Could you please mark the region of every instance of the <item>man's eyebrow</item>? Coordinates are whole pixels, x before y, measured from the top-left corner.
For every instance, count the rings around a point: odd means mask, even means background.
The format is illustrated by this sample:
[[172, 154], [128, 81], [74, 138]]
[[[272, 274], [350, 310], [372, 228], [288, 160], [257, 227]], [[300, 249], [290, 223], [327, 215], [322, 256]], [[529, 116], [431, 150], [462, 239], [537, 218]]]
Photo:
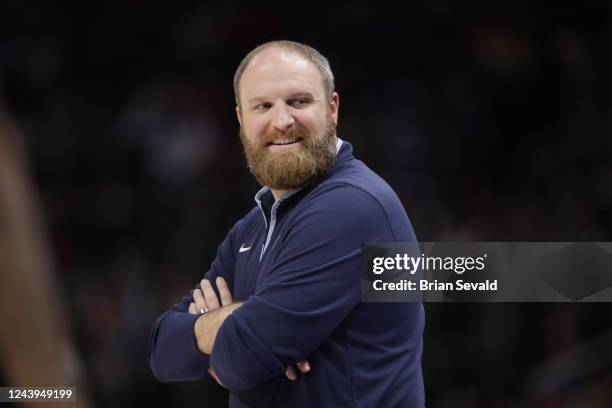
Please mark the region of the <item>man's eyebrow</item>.
[[[314, 99], [314, 95], [310, 92], [306, 91], [296, 91], [298, 92], [291, 93], [288, 98], [289, 99], [302, 98]], [[267, 100], [268, 98], [261, 96], [257, 97], [254, 97], [250, 99], [249, 99], [248, 103], [249, 105], [256, 102]]]
[[290, 93], [289, 99], [302, 98], [314, 99], [314, 97], [311, 92], [305, 91], [298, 91], [300, 92], [295, 92], [291, 94]]
[[255, 97], [253, 98], [252, 98], [248, 100], [248, 104], [251, 104], [255, 102], [262, 101], [266, 99], [265, 97]]

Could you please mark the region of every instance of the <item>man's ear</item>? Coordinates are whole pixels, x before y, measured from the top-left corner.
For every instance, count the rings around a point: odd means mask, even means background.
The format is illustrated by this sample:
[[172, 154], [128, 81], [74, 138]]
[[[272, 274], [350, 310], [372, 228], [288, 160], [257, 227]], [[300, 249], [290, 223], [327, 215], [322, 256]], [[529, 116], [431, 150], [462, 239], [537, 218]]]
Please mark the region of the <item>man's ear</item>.
[[339, 106], [339, 96], [337, 92], [334, 92], [332, 95], [329, 106], [330, 108], [331, 114], [335, 124], [337, 125], [338, 120]]
[[242, 125], [241, 110], [239, 106], [237, 105], [235, 109], [236, 111], [237, 117], [240, 125]]

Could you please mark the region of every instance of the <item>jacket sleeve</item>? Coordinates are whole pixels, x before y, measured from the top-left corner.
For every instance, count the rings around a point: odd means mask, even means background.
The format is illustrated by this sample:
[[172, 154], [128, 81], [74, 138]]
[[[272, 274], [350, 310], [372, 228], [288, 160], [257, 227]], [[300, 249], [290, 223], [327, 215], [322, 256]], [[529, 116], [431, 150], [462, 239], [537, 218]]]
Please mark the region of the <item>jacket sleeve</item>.
[[349, 185], [336, 185], [311, 198], [308, 205], [299, 211], [286, 234], [280, 237], [277, 245], [284, 245], [266, 279], [253, 295], [223, 323], [217, 335], [209, 362], [221, 381], [230, 390], [243, 391], [263, 383], [284, 372], [286, 366], [306, 358], [322, 344], [360, 302], [361, 244], [368, 241], [393, 241], [393, 234], [386, 216], [378, 201], [366, 192]]
[[[205, 376], [209, 365], [209, 357], [198, 350], [194, 330], [194, 325], [198, 316], [187, 313], [189, 305], [193, 300], [193, 289], [180, 301], [159, 317], [154, 323], [149, 342], [149, 363], [154, 376], [159, 380], [165, 382], [196, 380]], [[236, 229], [236, 225], [219, 247], [215, 259], [205, 277], [213, 282], [219, 276], [223, 276], [231, 291], [233, 287], [234, 259], [233, 233]]]

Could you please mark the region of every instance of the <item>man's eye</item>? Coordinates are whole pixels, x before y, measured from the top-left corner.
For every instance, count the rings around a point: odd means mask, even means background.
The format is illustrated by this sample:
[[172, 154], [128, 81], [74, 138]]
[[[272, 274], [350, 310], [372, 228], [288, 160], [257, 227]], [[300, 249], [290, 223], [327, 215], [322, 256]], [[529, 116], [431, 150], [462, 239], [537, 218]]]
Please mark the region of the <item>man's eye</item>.
[[296, 99], [291, 101], [291, 105], [294, 106], [302, 106], [307, 104], [308, 102], [308, 100], [304, 98], [299, 98], [301, 99]]
[[254, 107], [255, 110], [265, 110], [269, 108], [271, 106], [267, 103], [263, 103]]

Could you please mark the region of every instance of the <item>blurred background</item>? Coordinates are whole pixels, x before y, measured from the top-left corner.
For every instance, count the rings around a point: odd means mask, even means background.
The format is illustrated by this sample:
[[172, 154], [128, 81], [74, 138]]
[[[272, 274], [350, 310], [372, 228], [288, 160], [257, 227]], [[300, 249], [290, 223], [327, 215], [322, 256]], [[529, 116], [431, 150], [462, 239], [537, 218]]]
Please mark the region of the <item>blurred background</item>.
[[[341, 101], [338, 135], [354, 145], [355, 155], [386, 179], [399, 194], [421, 241], [612, 241], [612, 6], [602, 1], [585, 1], [566, 7], [517, 2], [423, 0], [392, 7], [356, 1], [326, 4], [244, 5], [233, 3], [114, 1], [59, 5], [53, 2], [4, 0], [0, 4], [0, 88], [4, 104], [4, 116], [24, 154], [19, 160], [38, 210], [40, 230], [32, 236], [43, 237], [56, 295], [83, 386], [93, 407], [113, 407], [152, 403], [164, 406], [226, 406], [227, 394], [211, 380], [169, 385], [155, 381], [148, 367], [147, 346], [152, 322], [201, 279], [229, 228], [254, 205], [253, 196], [259, 187], [246, 170], [235, 117], [232, 78], [237, 65], [250, 49], [270, 39], [290, 39], [314, 46], [330, 59]], [[608, 304], [429, 304], [425, 304], [427, 316], [423, 362], [428, 407], [612, 407], [612, 307]], [[0, 385], [14, 385], [14, 365], [7, 363], [12, 353], [7, 340], [0, 366]], [[29, 297], [4, 305], [4, 314], [32, 316]], [[4, 280], [18, 279], [14, 270], [5, 266], [0, 272]], [[1, 320], [0, 335], [7, 337], [12, 325]], [[5, 170], [5, 186], [13, 180], [13, 170]]]

